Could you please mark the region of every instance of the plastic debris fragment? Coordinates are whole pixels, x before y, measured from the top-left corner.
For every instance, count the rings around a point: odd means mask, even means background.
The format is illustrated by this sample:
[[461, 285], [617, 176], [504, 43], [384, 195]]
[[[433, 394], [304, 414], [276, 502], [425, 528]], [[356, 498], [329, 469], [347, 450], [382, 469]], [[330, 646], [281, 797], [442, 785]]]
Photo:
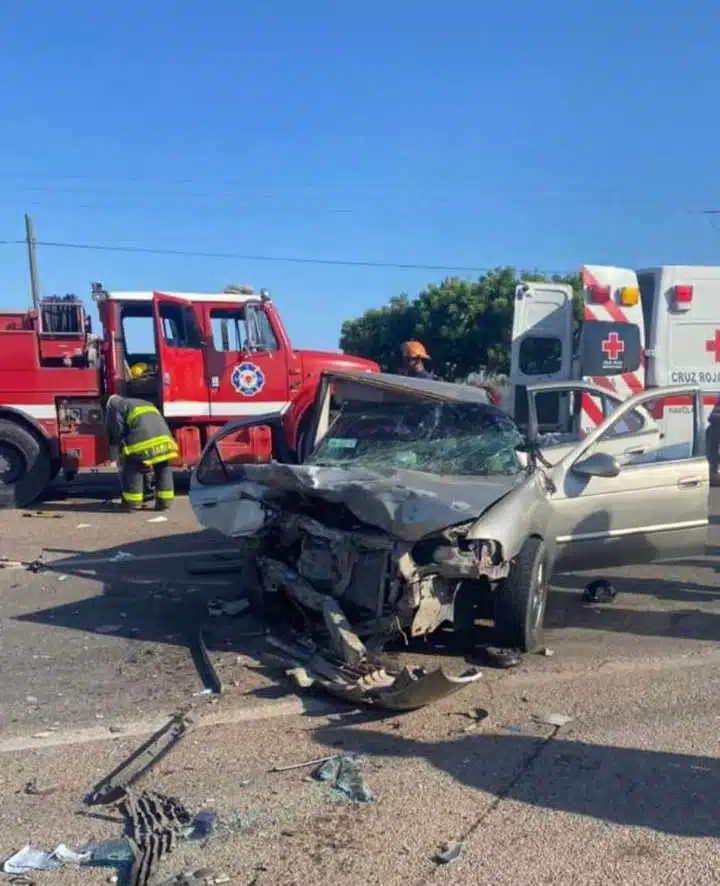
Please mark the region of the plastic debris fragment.
[[61, 861], [51, 852], [32, 848], [28, 844], [22, 849], [10, 858], [6, 860], [3, 866], [3, 872], [10, 874], [21, 875], [33, 870], [49, 870], [57, 868], [61, 865]]
[[534, 714], [532, 718], [538, 724], [548, 725], [559, 728], [572, 722], [573, 718], [564, 714], [554, 713], [544, 713], [540, 714]]
[[452, 841], [445, 844], [443, 850], [435, 857], [438, 864], [450, 864], [459, 858], [462, 850], [462, 844], [457, 841]]

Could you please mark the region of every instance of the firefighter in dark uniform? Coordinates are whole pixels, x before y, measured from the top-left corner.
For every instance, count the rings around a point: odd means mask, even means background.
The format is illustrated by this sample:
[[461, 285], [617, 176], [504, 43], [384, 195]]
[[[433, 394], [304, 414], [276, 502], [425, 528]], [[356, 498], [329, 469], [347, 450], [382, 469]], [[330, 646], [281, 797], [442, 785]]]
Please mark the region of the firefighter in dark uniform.
[[123, 504], [128, 510], [139, 510], [143, 507], [144, 495], [144, 477], [149, 468], [154, 473], [155, 487], [155, 506], [159, 511], [169, 508], [174, 499], [173, 475], [170, 460], [177, 456], [178, 449], [164, 418], [156, 406], [145, 400], [111, 395], [107, 400], [105, 408], [105, 424], [113, 461], [118, 460]]
[[419, 341], [411, 340], [403, 343], [401, 347], [402, 364], [398, 374], [413, 377], [431, 379], [437, 378], [425, 368], [425, 361], [431, 360], [423, 344]]

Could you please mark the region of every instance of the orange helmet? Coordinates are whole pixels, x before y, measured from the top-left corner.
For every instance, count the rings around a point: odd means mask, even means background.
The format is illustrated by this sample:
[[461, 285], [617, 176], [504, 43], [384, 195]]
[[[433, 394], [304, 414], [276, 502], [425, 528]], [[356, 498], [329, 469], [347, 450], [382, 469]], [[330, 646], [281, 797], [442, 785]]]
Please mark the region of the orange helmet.
[[429, 360], [430, 358], [424, 346], [420, 341], [412, 340], [403, 343], [401, 350], [403, 357], [407, 359], [414, 359]]

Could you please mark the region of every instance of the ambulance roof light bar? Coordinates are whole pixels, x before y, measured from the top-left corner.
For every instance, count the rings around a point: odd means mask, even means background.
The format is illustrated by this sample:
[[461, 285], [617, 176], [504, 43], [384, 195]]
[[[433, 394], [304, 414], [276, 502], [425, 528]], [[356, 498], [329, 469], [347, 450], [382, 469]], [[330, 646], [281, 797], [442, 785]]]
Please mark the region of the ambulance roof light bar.
[[674, 285], [672, 296], [674, 310], [682, 311], [686, 311], [690, 309], [693, 298], [693, 287], [688, 285]]

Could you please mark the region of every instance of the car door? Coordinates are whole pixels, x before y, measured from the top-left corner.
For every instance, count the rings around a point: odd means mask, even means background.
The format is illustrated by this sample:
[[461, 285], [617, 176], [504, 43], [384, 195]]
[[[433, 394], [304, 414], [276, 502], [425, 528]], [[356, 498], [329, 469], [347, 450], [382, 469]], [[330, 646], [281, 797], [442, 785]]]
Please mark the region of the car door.
[[273, 412], [284, 412], [288, 407], [290, 394], [286, 351], [282, 346], [261, 304], [240, 303], [236, 304], [219, 303], [206, 306], [212, 342], [208, 356], [208, 372], [210, 388], [210, 415], [221, 420]]
[[238, 446], [238, 439], [244, 439], [254, 432], [267, 432], [271, 438], [265, 448], [268, 455], [266, 461], [270, 460], [269, 452], [275, 453], [278, 461], [291, 461], [291, 454], [286, 446], [281, 414], [274, 412], [263, 415], [248, 416], [229, 423], [213, 437], [206, 446], [191, 476], [189, 498], [192, 510], [199, 524], [206, 528], [215, 530], [229, 537], [240, 537], [254, 534], [263, 524], [263, 510], [257, 501], [263, 495], [254, 484], [248, 482], [245, 475], [246, 458], [239, 460], [235, 457]]
[[209, 401], [205, 369], [205, 356], [201, 320], [194, 303], [186, 299], [161, 293], [154, 293], [152, 303], [160, 381], [160, 395], [162, 410], [166, 418], [196, 418], [209, 415]]
[[[543, 456], [552, 464], [558, 463], [588, 435], [582, 426], [580, 410], [581, 398], [591, 396], [598, 405], [601, 420], [611, 414], [623, 401], [616, 395], [592, 383], [583, 381], [573, 381], [534, 385], [528, 388], [528, 437], [540, 445]], [[625, 414], [623, 418], [612, 425], [612, 433], [608, 432], [597, 445], [602, 451], [614, 456], [624, 465], [657, 449], [661, 436], [659, 427], [650, 413], [640, 405]], [[542, 434], [539, 401], [551, 396], [557, 397], [566, 404], [564, 424], [556, 431]]]
[[[551, 535], [556, 543], [555, 571], [602, 569], [623, 565], [647, 563], [670, 558], [697, 556], [705, 552], [709, 519], [709, 470], [705, 453], [705, 438], [702, 423], [702, 399], [699, 390], [685, 385], [646, 391], [629, 398], [547, 472], [554, 486]], [[661, 438], [656, 448], [621, 466], [610, 454], [613, 426], [644, 404], [674, 396], [690, 396], [693, 401], [693, 414], [689, 417], [687, 446], [681, 454], [676, 447], [663, 451]]]

